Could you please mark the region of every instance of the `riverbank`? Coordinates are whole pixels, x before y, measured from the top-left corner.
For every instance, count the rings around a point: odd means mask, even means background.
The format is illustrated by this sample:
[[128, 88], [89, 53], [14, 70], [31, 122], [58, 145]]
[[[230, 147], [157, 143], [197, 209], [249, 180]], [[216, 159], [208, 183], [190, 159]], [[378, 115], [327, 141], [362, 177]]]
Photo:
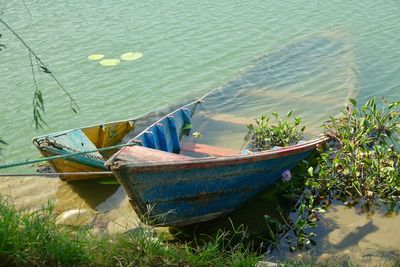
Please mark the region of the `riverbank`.
[[[264, 256], [257, 252], [251, 252], [243, 245], [239, 247], [229, 243], [229, 235], [221, 234], [210, 241], [203, 243], [196, 241], [179, 242], [165, 231], [158, 231], [143, 225], [134, 213], [119, 186], [80, 183], [76, 185], [66, 183], [54, 178], [38, 177], [2, 177], [0, 181], [0, 193], [2, 197], [0, 205], [0, 228], [5, 230], [0, 235], [4, 243], [0, 250], [1, 262], [18, 265], [91, 265], [103, 266], [116, 265], [131, 265], [210, 266], [254, 266], [260, 259], [270, 263], [279, 260], [288, 266], [341, 266], [345, 262], [357, 266], [399, 266], [400, 253], [398, 249], [400, 240], [395, 234], [399, 220], [398, 216], [388, 217], [383, 214], [376, 214], [372, 217], [341, 205], [333, 205], [323, 216], [316, 231], [317, 235], [317, 247], [312, 251], [279, 255], [279, 250], [271, 256]], [[254, 215], [251, 206], [230, 217], [233, 221]], [[90, 199], [90, 190], [99, 191], [100, 187], [107, 196], [103, 199]], [[216, 224], [209, 227], [218, 228]]]
[[308, 254], [303, 256], [299, 254], [295, 258], [287, 259], [280, 264], [270, 260], [262, 260], [261, 255], [251, 251], [243, 245], [235, 245], [230, 242], [231, 235], [222, 233], [210, 241], [202, 243], [179, 243], [168, 240], [168, 235], [158, 233], [152, 228], [142, 225], [135, 230], [117, 234], [105, 235], [95, 235], [89, 228], [81, 227], [70, 227], [58, 224], [53, 214], [53, 207], [49, 206], [33, 211], [19, 210], [7, 197], [0, 197], [0, 266], [7, 266], [160, 266], [297, 266], [345, 266], [396, 266], [400, 266], [400, 260], [386, 259], [383, 254], [378, 258], [373, 259], [373, 254], [369, 259], [361, 258], [355, 260], [348, 257], [345, 252], [338, 253], [334, 256], [317, 259]]
[[53, 215], [56, 216], [59, 222], [66, 225], [77, 226], [90, 226], [94, 232], [105, 233], [110, 234], [123, 232], [129, 229], [136, 229], [141, 221], [131, 207], [123, 189], [118, 185], [105, 185], [93, 182], [85, 182], [67, 183], [62, 181], [58, 178], [38, 177], [0, 177], [0, 195], [9, 197], [17, 209], [39, 210], [50, 203], [53, 208]]
[[162, 234], [156, 234], [154, 229], [142, 226], [123, 234], [101, 235], [93, 234], [89, 228], [81, 227], [70, 227], [58, 224], [51, 205], [35, 211], [18, 210], [6, 197], [1, 197], [0, 202], [0, 265], [9, 266], [132, 266], [254, 266], [260, 258], [242, 247], [228, 247], [223, 236], [202, 245], [194, 246], [176, 243], [169, 243]]

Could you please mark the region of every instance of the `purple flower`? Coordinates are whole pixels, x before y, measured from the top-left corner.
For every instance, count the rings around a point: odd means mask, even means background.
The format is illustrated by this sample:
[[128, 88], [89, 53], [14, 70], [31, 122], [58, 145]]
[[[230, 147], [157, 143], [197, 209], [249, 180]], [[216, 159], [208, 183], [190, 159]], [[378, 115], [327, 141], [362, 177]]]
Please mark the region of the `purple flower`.
[[281, 174], [282, 178], [283, 183], [284, 182], [288, 182], [291, 178], [291, 174], [290, 170], [286, 169], [288, 170], [286, 170]]

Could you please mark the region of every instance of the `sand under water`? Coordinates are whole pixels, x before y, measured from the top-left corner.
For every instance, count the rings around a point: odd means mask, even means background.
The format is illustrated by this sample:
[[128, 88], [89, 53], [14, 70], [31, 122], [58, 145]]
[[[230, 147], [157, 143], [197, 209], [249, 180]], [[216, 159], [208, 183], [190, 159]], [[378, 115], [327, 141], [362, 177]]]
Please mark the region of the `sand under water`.
[[108, 233], [123, 232], [137, 228], [140, 222], [138, 217], [131, 207], [123, 188], [118, 185], [106, 185], [93, 182], [78, 182], [70, 183], [62, 181], [58, 178], [36, 177], [0, 177], [0, 194], [4, 196], [9, 196], [18, 208], [31, 209], [36, 210], [44, 207], [51, 203], [58, 222], [66, 225], [81, 226], [86, 225], [101, 233]]

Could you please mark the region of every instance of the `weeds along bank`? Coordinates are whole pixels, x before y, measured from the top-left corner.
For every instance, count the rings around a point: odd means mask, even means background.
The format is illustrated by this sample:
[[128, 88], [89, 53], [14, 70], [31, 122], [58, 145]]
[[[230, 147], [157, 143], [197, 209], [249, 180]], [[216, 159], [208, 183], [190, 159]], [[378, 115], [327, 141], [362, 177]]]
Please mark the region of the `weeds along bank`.
[[[317, 262], [311, 257], [305, 258], [289, 259], [278, 264], [272, 259], [263, 261], [260, 254], [252, 252], [245, 247], [231, 243], [228, 233], [222, 233], [213, 240], [201, 245], [191, 244], [181, 244], [167, 241], [166, 237], [156, 235], [152, 228], [144, 227], [139, 231], [100, 237], [91, 235], [89, 229], [81, 228], [71, 228], [55, 224], [51, 206], [34, 212], [17, 210], [8, 200], [1, 196], [0, 201], [0, 266], [343, 266], [343, 259], [335, 261], [328, 260]], [[391, 264], [383, 260], [379, 266], [400, 266], [400, 259]], [[356, 262], [347, 261], [348, 266], [364, 266]]]
[[242, 246], [230, 246], [225, 237], [221, 235], [210, 242], [199, 245], [171, 243], [162, 235], [156, 235], [153, 228], [144, 227], [139, 231], [103, 236], [93, 236], [88, 228], [72, 228], [56, 224], [51, 206], [35, 211], [29, 211], [19, 210], [4, 197], [0, 197], [0, 265], [7, 266], [161, 266], [254, 266], [261, 258]]

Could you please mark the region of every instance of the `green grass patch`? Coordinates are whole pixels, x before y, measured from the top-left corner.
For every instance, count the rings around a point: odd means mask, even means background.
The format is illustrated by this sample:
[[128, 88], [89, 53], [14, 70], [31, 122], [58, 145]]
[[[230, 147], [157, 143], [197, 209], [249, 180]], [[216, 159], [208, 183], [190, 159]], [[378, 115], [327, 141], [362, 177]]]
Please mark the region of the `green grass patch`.
[[222, 233], [211, 240], [201, 244], [169, 242], [163, 235], [156, 235], [153, 228], [144, 227], [134, 231], [119, 234], [98, 236], [93, 236], [88, 228], [73, 228], [56, 224], [56, 219], [52, 214], [52, 207], [49, 205], [37, 211], [25, 210], [19, 210], [6, 198], [0, 196], [0, 265], [9, 266], [253, 266], [260, 260], [261, 256], [254, 253], [242, 245], [231, 245]]

